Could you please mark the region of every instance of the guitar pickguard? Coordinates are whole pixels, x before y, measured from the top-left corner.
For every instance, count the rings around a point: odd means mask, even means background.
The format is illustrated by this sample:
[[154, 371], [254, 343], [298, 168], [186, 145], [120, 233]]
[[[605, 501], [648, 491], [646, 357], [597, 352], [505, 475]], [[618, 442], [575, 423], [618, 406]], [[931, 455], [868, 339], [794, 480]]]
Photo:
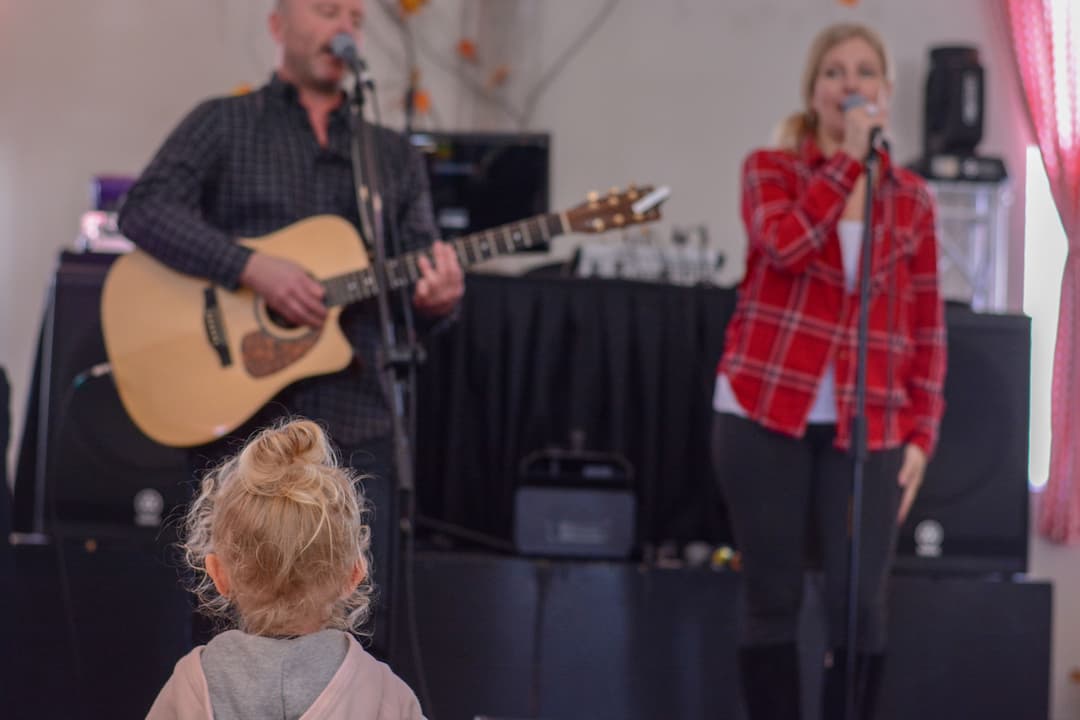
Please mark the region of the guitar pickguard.
[[311, 331], [299, 337], [287, 339], [277, 338], [262, 330], [249, 333], [243, 337], [241, 344], [241, 353], [244, 367], [251, 376], [257, 378], [269, 376], [287, 367], [305, 355], [318, 341], [322, 329]]

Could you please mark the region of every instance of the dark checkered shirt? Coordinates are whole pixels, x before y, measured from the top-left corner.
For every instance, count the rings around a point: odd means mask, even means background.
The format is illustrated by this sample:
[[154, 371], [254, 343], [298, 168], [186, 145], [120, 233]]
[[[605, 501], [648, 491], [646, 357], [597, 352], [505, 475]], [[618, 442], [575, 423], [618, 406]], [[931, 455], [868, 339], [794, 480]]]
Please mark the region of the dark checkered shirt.
[[[178, 271], [210, 279], [228, 288], [235, 288], [251, 250], [234, 243], [234, 238], [263, 236], [314, 214], [337, 214], [359, 227], [351, 165], [348, 109], [344, 103], [330, 115], [328, 146], [319, 146], [295, 89], [274, 75], [267, 85], [248, 95], [210, 99], [197, 106], [169, 136], [128, 195], [118, 218], [122, 232], [145, 251]], [[356, 362], [344, 371], [299, 382], [284, 391], [261, 416], [264, 420], [284, 410], [323, 421], [338, 444], [348, 449], [363, 446], [369, 439], [387, 436], [391, 430], [388, 409], [375, 367], [379, 337], [376, 306], [370, 302], [349, 307], [341, 315], [341, 326], [356, 349]], [[395, 222], [406, 251], [425, 246], [437, 238], [424, 163], [402, 135], [384, 128], [377, 128], [385, 226]]]

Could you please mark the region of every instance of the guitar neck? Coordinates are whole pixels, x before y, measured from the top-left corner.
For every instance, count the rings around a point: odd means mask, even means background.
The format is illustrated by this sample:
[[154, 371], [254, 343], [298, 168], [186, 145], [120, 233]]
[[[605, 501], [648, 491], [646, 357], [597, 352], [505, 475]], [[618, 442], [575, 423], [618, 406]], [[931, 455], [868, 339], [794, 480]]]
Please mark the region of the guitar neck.
[[[509, 224], [461, 237], [448, 243], [454, 250], [461, 266], [465, 268], [483, 261], [546, 244], [555, 236], [565, 232], [566, 225], [561, 215], [552, 213]], [[330, 307], [349, 304], [374, 297], [378, 291], [378, 279], [374, 266], [332, 277], [322, 281], [326, 291], [325, 302]], [[421, 277], [418, 261], [424, 255], [431, 261], [430, 250], [425, 249], [389, 259], [386, 264], [387, 286], [391, 291], [414, 283]]]

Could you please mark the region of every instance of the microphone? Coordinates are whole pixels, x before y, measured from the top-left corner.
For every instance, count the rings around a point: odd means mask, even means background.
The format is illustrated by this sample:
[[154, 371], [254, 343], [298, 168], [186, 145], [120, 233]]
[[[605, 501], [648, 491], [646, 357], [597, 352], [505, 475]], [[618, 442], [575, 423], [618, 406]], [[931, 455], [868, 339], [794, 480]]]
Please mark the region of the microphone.
[[331, 53], [348, 65], [357, 78], [359, 82], [370, 87], [374, 84], [368, 72], [367, 64], [360, 55], [354, 38], [346, 32], [340, 32], [331, 39], [330, 46]]
[[853, 109], [870, 104], [868, 99], [860, 93], [851, 93], [845, 97], [842, 103], [842, 108], [845, 113]]
[[[889, 143], [881, 126], [872, 126], [870, 134], [870, 147], [874, 150], [887, 153], [890, 149]], [[853, 93], [845, 97], [842, 103], [842, 108], [845, 113], [856, 108], [873, 104], [866, 97], [859, 93]]]

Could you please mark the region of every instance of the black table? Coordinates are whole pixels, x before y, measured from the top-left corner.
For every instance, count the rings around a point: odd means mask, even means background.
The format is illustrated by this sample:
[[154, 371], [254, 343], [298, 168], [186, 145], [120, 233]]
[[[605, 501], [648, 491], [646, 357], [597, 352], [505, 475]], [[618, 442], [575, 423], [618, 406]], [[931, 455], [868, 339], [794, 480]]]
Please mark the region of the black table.
[[512, 500], [520, 461], [533, 450], [569, 445], [571, 431], [584, 432], [586, 449], [622, 454], [634, 467], [639, 501], [639, 537], [646, 542], [700, 538], [728, 539], [726, 524], [711, 472], [708, 446], [714, 369], [722, 351], [723, 330], [733, 310], [736, 295], [729, 289], [672, 286], [624, 281], [470, 275], [459, 327], [433, 344], [421, 384], [417, 474], [420, 508], [436, 517], [505, 538], [510, 537]]
[[[633, 466], [638, 503], [638, 545], [703, 539], [715, 543], [732, 541], [710, 465], [708, 449], [714, 376], [737, 293], [731, 288], [685, 287], [631, 281], [548, 277], [512, 277], [470, 274], [459, 324], [433, 340], [420, 378], [417, 453], [418, 500], [422, 515], [507, 540], [512, 536], [512, 509], [521, 460], [534, 451], [569, 444], [571, 432], [584, 435], [586, 449], [623, 455]], [[949, 373], [941, 443], [912, 516], [932, 515], [946, 530], [945, 556], [978, 571], [1021, 572], [1026, 565], [1029, 320], [1023, 316], [978, 314], [961, 307], [948, 307]], [[86, 385], [65, 408], [66, 420], [38, 421], [37, 381], [48, 376], [62, 390], [79, 371], [105, 360], [97, 310], [101, 286], [112, 257], [63, 253], [57, 274], [51, 370], [36, 367], [16, 478], [16, 528], [27, 529], [37, 468], [38, 429], [46, 425], [51, 432], [47, 486], [54, 489], [59, 518], [89, 523], [99, 516], [111, 523], [131, 518], [131, 492], [155, 481], [167, 498], [187, 476], [183, 453], [151, 444], [125, 417], [108, 377]], [[915, 552], [910, 532], [901, 537], [901, 555]], [[67, 393], [53, 392], [52, 407], [59, 409]]]

